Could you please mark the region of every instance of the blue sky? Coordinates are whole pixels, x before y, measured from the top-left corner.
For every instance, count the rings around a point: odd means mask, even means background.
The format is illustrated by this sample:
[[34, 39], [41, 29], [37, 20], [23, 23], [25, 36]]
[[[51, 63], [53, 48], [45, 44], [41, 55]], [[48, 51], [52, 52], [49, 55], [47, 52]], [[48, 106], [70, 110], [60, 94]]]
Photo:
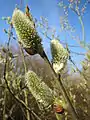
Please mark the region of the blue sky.
[[[58, 3], [62, 0], [22, 0], [22, 3], [21, 9], [24, 11], [25, 6], [28, 4], [31, 9], [31, 12], [34, 17], [39, 20], [40, 20], [40, 16], [46, 17], [48, 20], [50, 27], [54, 27], [56, 30], [58, 35], [60, 36], [60, 40], [63, 42], [65, 42], [65, 40], [69, 43], [67, 44], [78, 45], [76, 41], [72, 40], [69, 35], [64, 32], [62, 33], [60, 33], [60, 16], [64, 15], [63, 14], [63, 9], [61, 9], [58, 5]], [[9, 29], [8, 28], [8, 26], [1, 18], [7, 16], [12, 16], [12, 14], [16, 4], [20, 5], [21, 1], [21, 0], [0, 0], [0, 44], [5, 44], [7, 40], [7, 35], [3, 32], [3, 28]], [[88, 4], [84, 15], [83, 18], [83, 20], [85, 28], [85, 37], [87, 42], [89, 42], [90, 28], [90, 4]], [[82, 35], [81, 26], [79, 22], [78, 17], [71, 11], [69, 11], [69, 21], [71, 25], [75, 27], [76, 30], [75, 35], [79, 35], [79, 36], [82, 40]], [[50, 40], [46, 39], [40, 34], [40, 30], [39, 33], [43, 39], [43, 44], [45, 50], [48, 55], [50, 59], [51, 56], [50, 55], [50, 45], [49, 47]], [[79, 65], [80, 61], [83, 60], [84, 57], [83, 56], [79, 56], [72, 54], [73, 56], [74, 61]], [[81, 48], [72, 48], [70, 47], [71, 50], [77, 52], [85, 52], [85, 50]], [[81, 7], [83, 6], [83, 3], [87, 0], [82, 0]], [[65, 2], [67, 6], [67, 1], [65, 0], [64, 0], [64, 4]]]

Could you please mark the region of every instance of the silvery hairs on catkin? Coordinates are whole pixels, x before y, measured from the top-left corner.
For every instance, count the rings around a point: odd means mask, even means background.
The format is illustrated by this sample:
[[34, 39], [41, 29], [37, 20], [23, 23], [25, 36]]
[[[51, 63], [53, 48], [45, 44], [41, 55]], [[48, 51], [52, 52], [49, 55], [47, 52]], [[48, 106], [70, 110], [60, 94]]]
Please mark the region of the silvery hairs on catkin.
[[68, 58], [69, 58], [69, 53], [68, 52], [62, 45], [59, 41], [60, 40], [54, 39], [52, 40], [51, 41], [51, 51], [52, 57], [53, 67], [56, 73], [58, 73], [64, 68]]
[[20, 42], [26, 51], [27, 52], [28, 52], [32, 55], [39, 53], [42, 57], [43, 55], [42, 56], [43, 52], [43, 48], [41, 42], [42, 41], [37, 32], [33, 23], [33, 21], [32, 21], [27, 17], [29, 16], [27, 16], [20, 10], [16, 8], [13, 13], [12, 18], [12, 22], [13, 26], [15, 29], [16, 33], [18, 37], [19, 42]]
[[28, 71], [25, 76], [26, 83], [28, 88], [37, 101], [39, 103], [45, 108], [46, 108], [53, 103], [54, 98], [53, 93], [53, 91], [43, 82], [45, 81], [43, 81], [36, 75], [37, 74], [32, 71]]

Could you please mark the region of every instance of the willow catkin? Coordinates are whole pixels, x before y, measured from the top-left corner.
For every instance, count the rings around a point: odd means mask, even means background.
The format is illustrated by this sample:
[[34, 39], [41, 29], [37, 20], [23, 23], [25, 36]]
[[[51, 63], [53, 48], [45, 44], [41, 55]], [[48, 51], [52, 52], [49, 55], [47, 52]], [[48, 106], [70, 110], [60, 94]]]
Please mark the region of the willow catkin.
[[41, 39], [37, 33], [37, 32], [33, 23], [33, 21], [32, 21], [21, 11], [19, 9], [15, 9], [12, 16], [12, 22], [13, 26], [15, 29], [16, 33], [18, 37], [19, 42], [22, 44], [26, 51], [30, 50], [29, 51], [31, 55], [39, 53], [42, 57], [43, 52], [43, 48], [41, 43]]
[[25, 76], [25, 78], [27, 85], [28, 88], [37, 101], [39, 103], [45, 108], [49, 107], [53, 102], [53, 93], [51, 89], [36, 75], [33, 71], [28, 71]]
[[53, 39], [55, 40], [51, 40], [51, 50], [53, 65], [53, 67], [56, 73], [57, 73], [61, 72], [59, 71], [63, 69], [66, 63], [69, 56], [69, 54], [66, 49], [61, 45], [63, 44], [60, 44], [59, 40]]

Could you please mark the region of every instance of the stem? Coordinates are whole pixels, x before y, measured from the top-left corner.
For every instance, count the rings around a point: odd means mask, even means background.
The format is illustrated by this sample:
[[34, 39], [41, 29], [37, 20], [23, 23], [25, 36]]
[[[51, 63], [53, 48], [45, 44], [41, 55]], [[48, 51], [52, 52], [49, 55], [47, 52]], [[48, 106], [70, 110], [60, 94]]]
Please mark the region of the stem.
[[82, 28], [82, 41], [85, 42], [85, 34], [84, 25], [82, 19], [82, 17], [79, 10], [78, 4], [76, 4], [76, 10], [78, 17], [79, 20]]
[[[26, 75], [27, 69], [25, 61], [24, 53], [22, 47], [20, 45], [20, 49], [21, 53], [24, 66], [25, 73]], [[28, 97], [27, 92], [28, 91], [24, 90], [25, 102], [25, 103], [28, 107]], [[26, 110], [27, 118], [27, 120], [30, 120], [30, 115], [28, 110]]]
[[[7, 67], [6, 68], [6, 72], [8, 75], [9, 66], [9, 62], [8, 58], [9, 48], [11, 38], [12, 26], [10, 25], [8, 37], [7, 48], [6, 61], [8, 62], [5, 63]], [[6, 93], [7, 89], [5, 86], [4, 95], [4, 101], [3, 114], [3, 120], [6, 120], [5, 116], [6, 108]], [[4, 85], [6, 86], [6, 84]]]
[[[76, 4], [76, 9], [72, 8], [71, 8], [76, 14], [77, 15], [81, 25], [82, 29], [82, 41], [85, 42], [85, 31], [84, 26], [81, 15], [79, 9], [78, 4]], [[84, 43], [84, 45], [85, 45], [85, 44]]]
[[[27, 92], [24, 90], [25, 102], [25, 103], [28, 107], [28, 99]], [[28, 110], [26, 110], [27, 116], [27, 120], [30, 120], [30, 115]]]
[[25, 61], [24, 53], [22, 48], [20, 44], [20, 50], [22, 58], [23, 61], [25, 74], [26, 74], [27, 70], [26, 64]]
[[6, 120], [5, 116], [6, 108], [6, 87], [4, 90], [4, 100], [3, 113], [3, 120]]
[[80, 22], [82, 29], [82, 41], [85, 42], [85, 32], [84, 25], [82, 19], [81, 15], [80, 17], [79, 15], [78, 18]]

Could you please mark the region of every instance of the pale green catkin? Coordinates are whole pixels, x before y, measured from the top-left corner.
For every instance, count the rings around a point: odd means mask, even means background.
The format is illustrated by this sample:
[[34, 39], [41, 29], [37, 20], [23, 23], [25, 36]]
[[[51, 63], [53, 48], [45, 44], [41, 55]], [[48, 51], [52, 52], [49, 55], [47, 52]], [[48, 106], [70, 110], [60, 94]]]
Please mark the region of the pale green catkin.
[[33, 21], [29, 21], [31, 20], [29, 19], [28, 18], [23, 12], [18, 9], [15, 9], [12, 16], [12, 22], [13, 26], [15, 29], [16, 33], [18, 37], [19, 42], [23, 45], [24, 48], [29, 48], [33, 50], [33, 51], [37, 53], [41, 53], [43, 50], [41, 42], [41, 39], [38, 35], [34, 25], [33, 26]]
[[53, 102], [53, 97], [54, 99], [53, 94], [53, 93], [51, 89], [36, 75], [33, 71], [28, 71], [25, 76], [25, 78], [28, 88], [37, 101], [39, 104], [40, 102], [40, 106], [41, 104], [44, 108], [48, 108]]
[[59, 71], [63, 69], [66, 63], [69, 56], [69, 54], [66, 49], [61, 45], [63, 44], [60, 44], [59, 40], [55, 39], [54, 39], [52, 40], [51, 41], [51, 51], [52, 55], [53, 67], [56, 73], [57, 73], [61, 72]]

